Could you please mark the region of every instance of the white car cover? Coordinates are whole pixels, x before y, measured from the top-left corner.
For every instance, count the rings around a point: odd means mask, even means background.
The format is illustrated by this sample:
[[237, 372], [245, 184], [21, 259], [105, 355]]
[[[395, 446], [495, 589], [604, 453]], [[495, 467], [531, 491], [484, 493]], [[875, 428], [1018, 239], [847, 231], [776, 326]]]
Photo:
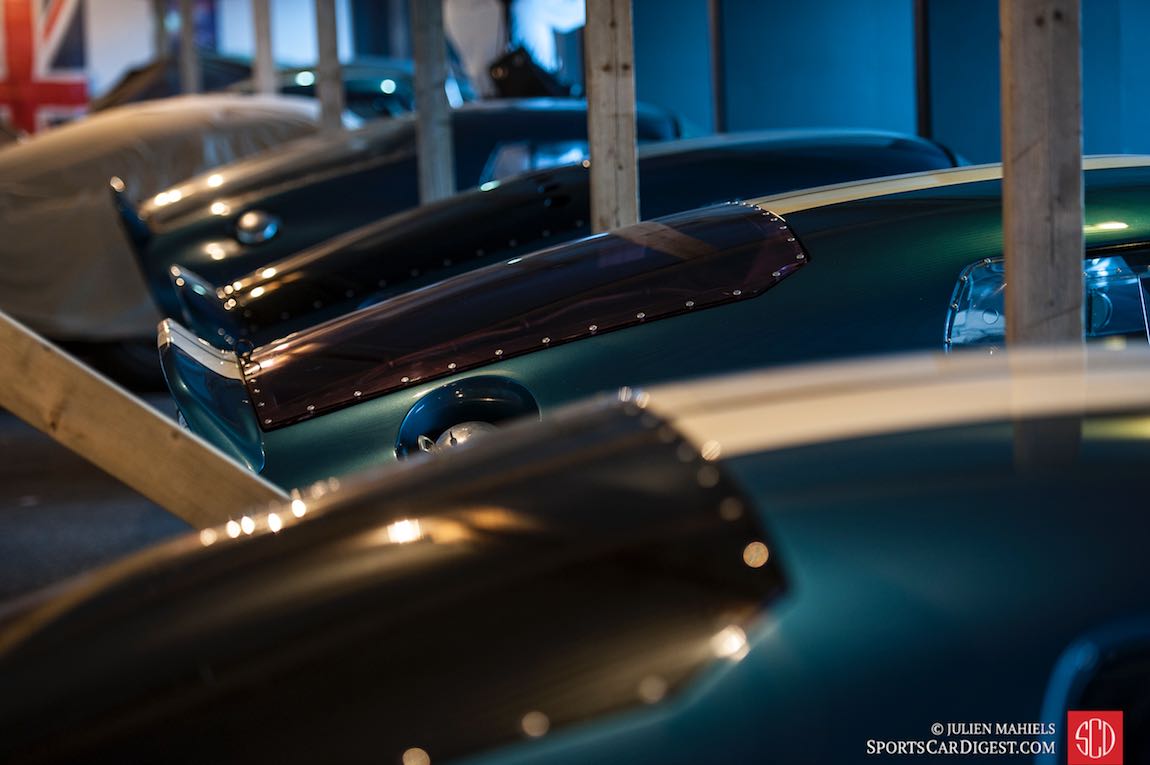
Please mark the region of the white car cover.
[[21, 143], [0, 147], [0, 308], [45, 336], [61, 340], [120, 340], [153, 336], [159, 317], [112, 202], [109, 179], [120, 176], [134, 201], [147, 198], [186, 178], [316, 131], [319, 105], [309, 98], [226, 95], [185, 96], [118, 107], [46, 132]]

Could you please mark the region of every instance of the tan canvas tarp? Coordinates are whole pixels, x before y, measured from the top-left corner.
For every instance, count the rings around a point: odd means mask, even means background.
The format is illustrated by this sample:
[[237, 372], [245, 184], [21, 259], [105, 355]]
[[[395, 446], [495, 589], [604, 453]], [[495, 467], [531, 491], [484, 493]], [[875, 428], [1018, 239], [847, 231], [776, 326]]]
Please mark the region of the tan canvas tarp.
[[42, 134], [22, 144], [0, 147], [0, 308], [42, 334], [57, 339], [111, 340], [151, 336], [159, 319], [112, 203], [107, 181], [114, 175], [123, 179], [133, 200], [145, 199], [186, 178], [315, 131], [318, 108], [310, 99], [270, 96], [207, 95], [178, 97], [116, 108]]

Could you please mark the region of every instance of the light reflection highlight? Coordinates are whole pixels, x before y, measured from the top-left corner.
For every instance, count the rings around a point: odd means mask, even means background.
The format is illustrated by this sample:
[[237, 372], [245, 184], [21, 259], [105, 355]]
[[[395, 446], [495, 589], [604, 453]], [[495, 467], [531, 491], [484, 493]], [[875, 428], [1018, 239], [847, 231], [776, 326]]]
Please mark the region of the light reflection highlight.
[[769, 550], [765, 544], [758, 541], [749, 543], [744, 549], [743, 554], [743, 560], [746, 565], [753, 568], [760, 568], [766, 564], [769, 558]]
[[277, 272], [277, 269], [273, 267], [269, 267], [261, 270], [261, 278], [269, 279], [275, 276]]
[[423, 532], [419, 520], [411, 520], [405, 519], [389, 524], [386, 528], [387, 537], [389, 541], [396, 544], [403, 544], [417, 541], [423, 537]]
[[210, 205], [209, 209], [212, 214], [219, 216], [223, 216], [230, 213], [230, 207], [225, 203], [217, 200]]
[[748, 652], [746, 633], [737, 625], [729, 625], [711, 638], [711, 648], [717, 657], [738, 661], [745, 657]]
[[233, 520], [229, 520], [225, 526], [225, 533], [231, 538], [237, 538], [241, 532], [240, 524]]
[[218, 538], [217, 532], [211, 528], [205, 528], [200, 533], [200, 540], [202, 545], [206, 547], [215, 543]]
[[402, 758], [402, 765], [430, 765], [431, 759], [428, 753], [424, 750], [417, 747], [413, 747], [404, 751]]
[[269, 528], [273, 533], [277, 533], [282, 529], [283, 525], [281, 518], [275, 513], [269, 513], [267, 517], [267, 523]]
[[307, 506], [301, 499], [294, 499], [291, 503], [291, 511], [294, 516], [301, 519], [307, 512]]
[[250, 293], [252, 298], [257, 298], [261, 296], [266, 292], [265, 288], [263, 286], [252, 289]]
[[249, 535], [253, 533], [255, 528], [255, 522], [250, 516], [242, 516], [240, 523], [240, 528], [242, 529], [243, 533]]
[[1129, 229], [1129, 224], [1121, 221], [1105, 221], [1094, 224], [1085, 225], [1083, 229], [1085, 233], [1090, 233], [1106, 231], [1115, 231]]
[[543, 713], [537, 710], [534, 710], [524, 715], [521, 721], [521, 725], [522, 729], [527, 736], [533, 738], [538, 738], [543, 736], [549, 731], [550, 725], [549, 718]]
[[204, 246], [205, 253], [208, 254], [211, 259], [216, 261], [223, 260], [226, 256], [226, 250], [222, 245], [216, 242], [211, 242]]
[[207, 179], [207, 185], [212, 188], [216, 188], [220, 187], [223, 183], [224, 179], [222, 175], [218, 173], [212, 173]]

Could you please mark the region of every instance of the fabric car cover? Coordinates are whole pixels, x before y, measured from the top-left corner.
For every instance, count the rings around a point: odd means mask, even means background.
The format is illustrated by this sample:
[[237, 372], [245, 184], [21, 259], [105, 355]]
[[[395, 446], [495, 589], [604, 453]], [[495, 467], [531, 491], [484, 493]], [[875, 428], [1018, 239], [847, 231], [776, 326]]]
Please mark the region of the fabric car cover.
[[0, 308], [45, 336], [63, 340], [116, 340], [153, 336], [158, 316], [113, 205], [107, 182], [113, 175], [122, 178], [133, 200], [145, 199], [184, 179], [317, 130], [318, 105], [310, 99], [270, 96], [200, 95], [147, 102], [113, 109], [38, 135], [24, 143], [0, 148], [0, 301]]

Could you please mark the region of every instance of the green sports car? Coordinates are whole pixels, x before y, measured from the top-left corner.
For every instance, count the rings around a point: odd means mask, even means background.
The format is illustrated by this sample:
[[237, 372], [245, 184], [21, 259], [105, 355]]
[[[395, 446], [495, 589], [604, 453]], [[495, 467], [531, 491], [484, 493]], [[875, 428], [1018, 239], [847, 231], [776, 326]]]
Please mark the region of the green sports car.
[[[545, 416], [554, 407], [599, 391], [789, 362], [915, 349], [974, 347], [993, 348], [1003, 339], [1001, 244], [1001, 167], [994, 165], [908, 175], [706, 208], [649, 221], [478, 269], [236, 355], [219, 351], [169, 321], [160, 328], [161, 357], [169, 386], [189, 427], [280, 485], [294, 486], [424, 451], [441, 451], [512, 419]], [[1150, 253], [1150, 158], [1100, 157], [1085, 160], [1086, 242], [1084, 265], [1087, 334], [1114, 342], [1147, 342], [1142, 283]]]

